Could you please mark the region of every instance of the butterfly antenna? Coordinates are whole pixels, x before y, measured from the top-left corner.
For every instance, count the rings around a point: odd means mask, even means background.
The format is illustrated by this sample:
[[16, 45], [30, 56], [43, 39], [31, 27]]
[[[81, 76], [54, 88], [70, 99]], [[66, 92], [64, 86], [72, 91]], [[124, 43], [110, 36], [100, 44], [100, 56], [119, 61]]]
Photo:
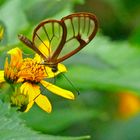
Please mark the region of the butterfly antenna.
[[61, 73], [65, 79], [69, 82], [72, 87], [77, 93], [79, 95], [80, 95], [80, 91], [75, 87], [71, 81], [65, 74]]

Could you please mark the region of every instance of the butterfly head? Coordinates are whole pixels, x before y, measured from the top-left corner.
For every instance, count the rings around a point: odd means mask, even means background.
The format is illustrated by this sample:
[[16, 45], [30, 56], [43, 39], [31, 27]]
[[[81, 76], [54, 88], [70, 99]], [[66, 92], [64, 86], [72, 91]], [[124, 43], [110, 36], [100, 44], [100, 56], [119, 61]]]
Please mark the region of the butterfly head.
[[55, 65], [51, 66], [52, 73], [53, 71], [54, 73], [58, 71], [58, 69], [57, 65]]
[[56, 73], [58, 70], [58, 65], [56, 64], [50, 64], [46, 61], [44, 60], [41, 64], [49, 67], [50, 69], [51, 67], [51, 71], [54, 73]]

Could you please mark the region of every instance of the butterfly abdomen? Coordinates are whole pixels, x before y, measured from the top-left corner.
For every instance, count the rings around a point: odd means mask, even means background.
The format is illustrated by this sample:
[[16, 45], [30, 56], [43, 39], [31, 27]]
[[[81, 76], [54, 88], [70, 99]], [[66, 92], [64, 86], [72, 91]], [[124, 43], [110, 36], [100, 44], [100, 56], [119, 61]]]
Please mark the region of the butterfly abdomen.
[[32, 48], [33, 44], [28, 38], [21, 34], [19, 34], [18, 37], [21, 41], [29, 47]]

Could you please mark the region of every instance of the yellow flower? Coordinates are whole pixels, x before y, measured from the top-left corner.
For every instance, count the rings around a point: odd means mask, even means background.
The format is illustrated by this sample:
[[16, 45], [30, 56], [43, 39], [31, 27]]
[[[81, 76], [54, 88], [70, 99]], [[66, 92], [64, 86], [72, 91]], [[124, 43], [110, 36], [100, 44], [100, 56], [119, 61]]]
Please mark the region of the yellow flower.
[[20, 70], [20, 68], [22, 64], [22, 53], [20, 49], [19, 48], [15, 48], [13, 49], [9, 51], [8, 50], [8, 54], [12, 55], [11, 56], [11, 60], [9, 64], [8, 62], [8, 58], [6, 58], [4, 69], [4, 72], [2, 69], [0, 72], [0, 83], [5, 82], [5, 81], [11, 84], [12, 83], [16, 83], [19, 77], [18, 78], [18, 73]]
[[118, 106], [119, 115], [124, 118], [127, 118], [132, 116], [138, 113], [139, 111], [140, 113], [140, 99], [137, 95], [136, 97], [136, 93], [132, 91], [123, 91], [119, 93], [119, 108]]
[[[73, 93], [69, 91], [56, 86], [44, 80], [47, 78], [50, 78], [55, 76], [62, 72], [66, 72], [66, 69], [64, 65], [60, 64], [58, 64], [58, 70], [56, 73], [52, 72], [51, 68], [48, 67], [40, 64], [42, 60], [41, 60], [40, 56], [36, 54], [34, 59], [29, 58], [25, 59], [24, 60], [19, 73], [18, 72], [18, 77], [20, 77], [20, 81], [23, 81], [23, 83], [21, 86], [21, 93], [26, 94], [29, 96], [29, 103], [27, 106], [26, 112], [31, 108], [34, 103], [35, 103], [41, 108], [48, 113], [51, 112], [52, 108], [51, 104], [48, 98], [45, 96], [41, 94], [40, 89], [39, 83], [47, 89], [53, 93], [68, 99], [74, 99], [74, 95]], [[43, 51], [46, 52], [48, 51]]]
[[[21, 50], [18, 48], [14, 48], [7, 53], [11, 55], [11, 59], [10, 63], [8, 63], [8, 59], [6, 59], [4, 70], [5, 71], [0, 71], [0, 82], [4, 82], [5, 81], [12, 84], [21, 83], [20, 90], [20, 92], [14, 94], [11, 98], [11, 100], [12, 104], [17, 105], [20, 107], [23, 105], [27, 106], [25, 112], [29, 111], [29, 110], [33, 105], [35, 103], [42, 109], [47, 112], [50, 113], [52, 109], [52, 108], [51, 104], [49, 100], [46, 96], [41, 94], [40, 87], [39, 83], [40, 84], [53, 93], [68, 99], [74, 99], [74, 97], [73, 93], [69, 91], [56, 86], [46, 81], [45, 80], [45, 79], [53, 77], [57, 75], [62, 72], [66, 72], [66, 69], [64, 65], [60, 64], [58, 64], [58, 70], [56, 73], [52, 72], [51, 68], [48, 67], [40, 64], [39, 60], [41, 60], [40, 56], [36, 55], [34, 59], [28, 58], [23, 59]], [[22, 94], [26, 96], [22, 96], [23, 100], [19, 100]], [[28, 100], [28, 104], [27, 102]]]

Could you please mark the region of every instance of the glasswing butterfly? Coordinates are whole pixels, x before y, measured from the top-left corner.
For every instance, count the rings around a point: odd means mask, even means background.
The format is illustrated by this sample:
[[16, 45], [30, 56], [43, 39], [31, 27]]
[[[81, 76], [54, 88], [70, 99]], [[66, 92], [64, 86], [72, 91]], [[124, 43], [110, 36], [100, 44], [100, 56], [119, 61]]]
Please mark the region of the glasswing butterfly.
[[[81, 12], [79, 13], [74, 13], [64, 17], [60, 20], [50, 19], [52, 20], [45, 20], [39, 23], [35, 29], [34, 30], [33, 34], [32, 41], [31, 41], [26, 37], [20, 34], [18, 37], [22, 42], [41, 56], [43, 60], [43, 64], [49, 66], [52, 70], [52, 72], [57, 72], [57, 64], [61, 62], [75, 54], [83, 48], [93, 39], [97, 32], [98, 26], [97, 17], [93, 14], [85, 12]], [[49, 53], [48, 57], [38, 48], [42, 43], [47, 49]]]

